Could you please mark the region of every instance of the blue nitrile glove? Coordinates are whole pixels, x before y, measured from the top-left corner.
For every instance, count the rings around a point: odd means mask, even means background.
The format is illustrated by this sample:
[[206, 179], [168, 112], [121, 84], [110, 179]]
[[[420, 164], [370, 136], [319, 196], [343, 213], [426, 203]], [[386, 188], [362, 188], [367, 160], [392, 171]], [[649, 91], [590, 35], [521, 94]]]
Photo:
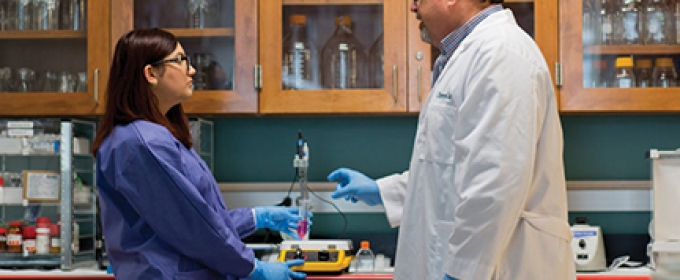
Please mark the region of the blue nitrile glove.
[[446, 274], [445, 275], [443, 279], [444, 280], [457, 280], [457, 278], [454, 278]]
[[255, 269], [248, 278], [250, 280], [277, 280], [304, 279], [306, 278], [306, 274], [302, 272], [296, 272], [289, 269], [290, 267], [304, 264], [304, 260], [300, 259], [292, 260], [285, 262], [261, 262], [255, 258]]
[[346, 168], [339, 168], [328, 175], [328, 181], [338, 181], [335, 191], [330, 195], [334, 200], [344, 196], [346, 200], [351, 200], [354, 204], [358, 201], [364, 201], [368, 206], [378, 205], [383, 203], [380, 195], [380, 191], [377, 183], [360, 172]]
[[[289, 235], [299, 240], [300, 238], [297, 233], [293, 232], [293, 230], [297, 230], [299, 221], [303, 218], [299, 214], [299, 209], [279, 206], [268, 206], [264, 207], [254, 207], [256, 226], [257, 229], [266, 228], [279, 231]], [[312, 213], [308, 211], [308, 217], [313, 217]], [[312, 225], [310, 220], [308, 226]]]

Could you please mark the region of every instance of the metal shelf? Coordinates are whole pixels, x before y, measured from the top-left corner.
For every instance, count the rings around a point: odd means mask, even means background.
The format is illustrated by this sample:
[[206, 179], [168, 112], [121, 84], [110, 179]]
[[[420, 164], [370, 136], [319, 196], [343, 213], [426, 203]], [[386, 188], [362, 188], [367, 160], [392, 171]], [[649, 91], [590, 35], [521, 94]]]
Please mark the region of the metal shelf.
[[20, 253], [0, 253], [0, 267], [25, 267], [44, 266], [48, 266], [59, 267], [61, 264], [61, 259], [59, 254], [39, 255], [30, 255], [25, 257]]

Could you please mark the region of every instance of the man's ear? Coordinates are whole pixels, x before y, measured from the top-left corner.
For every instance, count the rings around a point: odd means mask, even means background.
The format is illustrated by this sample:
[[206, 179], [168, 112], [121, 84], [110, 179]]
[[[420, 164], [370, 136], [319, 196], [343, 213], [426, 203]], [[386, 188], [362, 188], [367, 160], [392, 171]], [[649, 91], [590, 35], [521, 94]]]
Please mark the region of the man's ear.
[[145, 78], [150, 85], [155, 86], [158, 84], [158, 73], [155, 68], [154, 68], [150, 65], [146, 65], [143, 70]]

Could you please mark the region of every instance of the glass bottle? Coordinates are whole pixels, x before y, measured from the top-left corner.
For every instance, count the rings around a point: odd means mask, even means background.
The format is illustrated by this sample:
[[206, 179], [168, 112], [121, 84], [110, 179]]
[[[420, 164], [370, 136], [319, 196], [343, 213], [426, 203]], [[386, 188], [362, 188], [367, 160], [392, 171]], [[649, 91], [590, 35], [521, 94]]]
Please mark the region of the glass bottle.
[[384, 43], [383, 34], [381, 34], [371, 47], [369, 54], [369, 65], [370, 69], [369, 73], [371, 80], [371, 87], [376, 88], [384, 88], [384, 67], [383, 69], [384, 61]]
[[22, 251], [23, 240], [22, 227], [23, 223], [20, 221], [13, 221], [9, 222], [9, 226], [7, 234], [7, 252], [12, 253], [21, 253]]
[[294, 14], [289, 17], [289, 31], [283, 40], [282, 89], [314, 89], [319, 88], [318, 81], [315, 77], [316, 70], [313, 66], [317, 60], [316, 55], [316, 49], [313, 43], [308, 40], [306, 28], [306, 16], [301, 14]]
[[0, 30], [8, 30], [9, 26], [8, 2], [8, 0], [0, 0]]
[[33, 17], [33, 2], [30, 0], [10, 0], [10, 7], [13, 7], [15, 9], [9, 10], [9, 13], [13, 13], [13, 17], [14, 21], [12, 29], [17, 30], [31, 30], [33, 26], [32, 15]]
[[592, 0], [585, 0], [583, 3], [583, 10], [582, 39], [584, 45], [594, 45], [599, 43], [599, 39], [601, 35], [601, 21], [599, 11], [595, 8]]
[[595, 61], [594, 65], [596, 74], [596, 81], [594, 87], [599, 88], [606, 88], [612, 86], [611, 71], [608, 65], [608, 61], [604, 59], [600, 59]]
[[620, 0], [621, 2], [619, 6], [619, 16], [615, 18], [617, 19], [615, 34], [615, 41], [620, 44], [640, 44], [639, 19], [639, 9], [636, 0]]
[[636, 85], [635, 73], [634, 75], [633, 70], [634, 65], [632, 57], [617, 57], [615, 63], [615, 74], [614, 87], [621, 88], [630, 88]]
[[652, 59], [639, 59], [635, 61], [636, 79], [636, 86], [642, 88], [647, 88], [653, 86], [652, 79]]
[[59, 30], [59, 8], [60, 0], [35, 0], [34, 2], [33, 13], [34, 29], [39, 30]]
[[212, 19], [216, 9], [216, 2], [213, 0], [187, 0], [187, 7], [189, 14], [189, 28], [196, 28], [200, 29], [204, 28], [213, 27]]
[[614, 44], [614, 34], [615, 16], [616, 14], [615, 9], [612, 8], [612, 2], [605, 0], [600, 1], [600, 24], [601, 22], [600, 43], [603, 45], [610, 45]]
[[87, 4], [85, 0], [61, 0], [60, 6], [59, 8], [61, 12], [60, 19], [61, 19], [60, 28], [64, 30], [86, 30], [86, 8]]
[[642, 24], [643, 36], [643, 43], [648, 44], [671, 44], [671, 15], [669, 7], [666, 5], [665, 0], [647, 0], [647, 4], [644, 6], [642, 14], [643, 16]]
[[370, 250], [370, 245], [369, 241], [361, 241], [361, 246], [355, 257], [356, 265], [356, 272], [374, 272], [374, 261], [375, 257], [371, 249]]
[[58, 254], [62, 251], [61, 250], [60, 225], [58, 224], [51, 224], [50, 227], [50, 246], [49, 253], [54, 254]]
[[0, 253], [5, 252], [7, 249], [7, 245], [6, 241], [7, 241], [6, 235], [7, 233], [7, 229], [3, 227], [0, 227]]
[[355, 38], [351, 29], [351, 18], [348, 16], [339, 16], [335, 18], [336, 29], [334, 33], [323, 48], [322, 60], [323, 84], [325, 88], [337, 88], [341, 89], [360, 88], [365, 86], [365, 53], [359, 41]]
[[36, 221], [36, 238], [35, 253], [38, 255], [44, 255], [49, 254], [50, 242], [50, 222], [51, 224], [50, 218], [46, 217], [38, 217]]
[[677, 84], [677, 74], [674, 68], [673, 62], [672, 58], [665, 57], [663, 58], [656, 58], [655, 65], [653, 73], [654, 86], [657, 87], [664, 87], [662, 88], [675, 87]]
[[24, 226], [23, 231], [23, 256], [28, 256], [34, 254], [35, 254], [36, 246], [36, 228], [33, 226]]

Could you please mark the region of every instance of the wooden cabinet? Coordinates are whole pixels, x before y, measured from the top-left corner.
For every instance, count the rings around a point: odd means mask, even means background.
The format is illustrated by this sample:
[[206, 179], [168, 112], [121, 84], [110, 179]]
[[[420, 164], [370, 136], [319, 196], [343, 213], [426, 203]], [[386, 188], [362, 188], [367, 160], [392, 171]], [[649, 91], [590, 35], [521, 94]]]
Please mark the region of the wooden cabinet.
[[[510, 0], [505, 0], [503, 7], [512, 11], [520, 27], [533, 37], [541, 50], [554, 77], [555, 73], [553, 65], [557, 62], [558, 54], [558, 34], [557, 1]], [[431, 69], [438, 55], [438, 51], [420, 40], [419, 22], [414, 13], [409, 13], [408, 18], [408, 63], [409, 67], [408, 82], [409, 93], [408, 112], [419, 112], [429, 93], [431, 85]]]
[[201, 1], [179, 0], [114, 0], [111, 7], [112, 20], [111, 25], [112, 30], [110, 40], [112, 47], [125, 32], [135, 28], [163, 28], [173, 33], [178, 39], [192, 59], [192, 63], [197, 70], [194, 80], [194, 95], [183, 103], [185, 112], [192, 115], [199, 114], [256, 113], [258, 102], [257, 91], [255, 87], [255, 73], [257, 58], [258, 41], [257, 34], [258, 30], [257, 1], [235, 0], [213, 0]]
[[[669, 44], [648, 44], [637, 42], [633, 44], [625, 43], [621, 40], [602, 41], [602, 29], [612, 28], [616, 33], [618, 23], [602, 24], [601, 16], [603, 1], [581, 0], [562, 0], [560, 4], [560, 42], [561, 62], [563, 69], [563, 83], [560, 93], [560, 108], [563, 113], [628, 112], [680, 112], [680, 92], [677, 87], [664, 88], [651, 84], [652, 87], [642, 88], [639, 80], [631, 84], [631, 88], [623, 88], [629, 81], [617, 80], [614, 74], [616, 59], [620, 57], [627, 57], [635, 64], [642, 66], [641, 60], [648, 60], [654, 67], [657, 58], [669, 58], [677, 62], [680, 54], [680, 46], [674, 40]], [[608, 12], [616, 11], [619, 2], [605, 0], [605, 5]], [[675, 38], [675, 29], [671, 26], [666, 26], [671, 30], [670, 37]], [[633, 37], [642, 35], [634, 32]], [[637, 30], [642, 33], [643, 28]], [[636, 75], [639, 69], [635, 69]]]
[[[5, 24], [0, 24], [0, 86], [0, 116], [75, 116], [92, 115], [103, 109], [102, 103], [109, 69], [108, 55], [109, 51], [108, 37], [109, 25], [109, 0], [88, 1], [85, 11], [86, 27], [80, 30], [67, 30], [58, 23], [54, 26], [55, 30], [36, 30], [28, 22], [22, 31]], [[87, 83], [79, 81], [78, 76], [86, 76]]]
[[[260, 97], [260, 113], [268, 114], [380, 113], [407, 112], [407, 71], [406, 57], [407, 1], [387, 0], [267, 0], [265, 4], [260, 5], [260, 62], [262, 66], [262, 87]], [[291, 19], [292, 16], [304, 19], [304, 29], [307, 36], [307, 44], [300, 44], [309, 55], [309, 60], [303, 54], [293, 58], [292, 51], [287, 53], [289, 63], [284, 68], [284, 36], [292, 32]], [[329, 43], [336, 31], [343, 28], [348, 28], [359, 43], [361, 51], [353, 51], [353, 45], [344, 41], [337, 44]], [[299, 80], [304, 71], [295, 69], [303, 59], [310, 66], [306, 69], [312, 69], [314, 75], [306, 78], [305, 83], [295, 82]], [[383, 48], [382, 58], [378, 59], [377, 67], [371, 68], [371, 51], [376, 46]], [[355, 58], [359, 62], [357, 67], [351, 66]], [[378, 41], [382, 33], [383, 45]], [[345, 18], [338, 22], [337, 17]], [[346, 27], [344, 20], [349, 21]]]

